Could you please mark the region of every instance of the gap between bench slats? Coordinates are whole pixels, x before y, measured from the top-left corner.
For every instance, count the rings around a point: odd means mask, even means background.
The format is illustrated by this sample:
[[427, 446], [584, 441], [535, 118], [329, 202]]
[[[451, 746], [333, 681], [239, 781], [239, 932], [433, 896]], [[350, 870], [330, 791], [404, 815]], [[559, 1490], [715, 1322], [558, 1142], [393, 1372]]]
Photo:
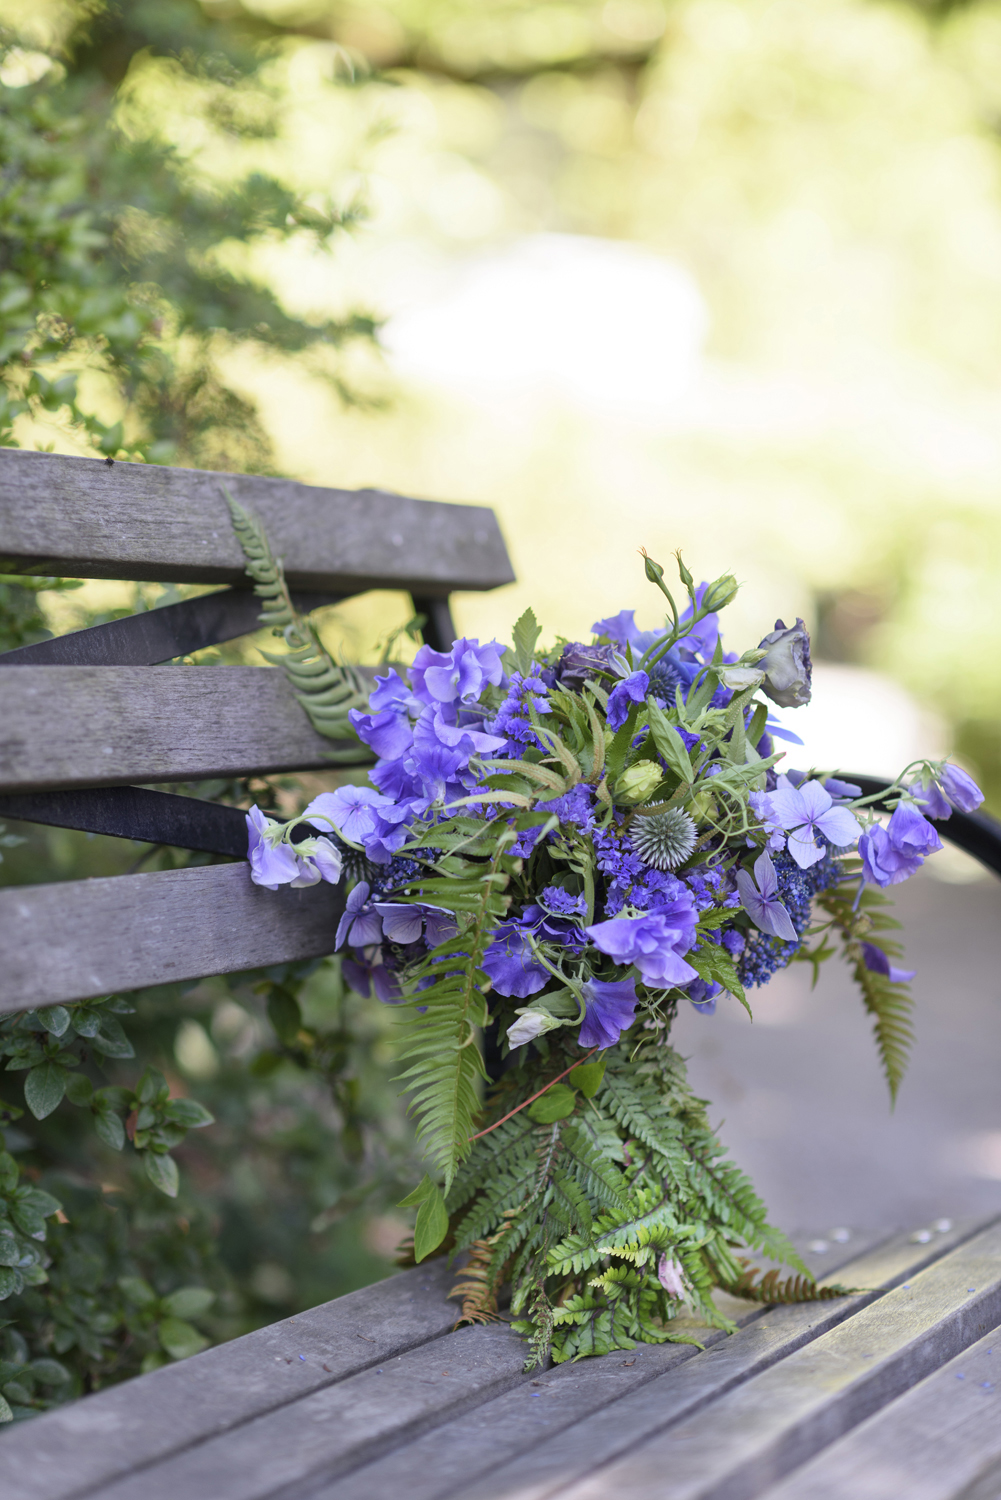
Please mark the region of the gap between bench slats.
[[[533, 1377], [523, 1373], [524, 1346], [504, 1329], [467, 1327], [251, 1421], [147, 1468], [141, 1478], [144, 1500], [170, 1500], [182, 1493], [186, 1500], [244, 1500], [325, 1494], [321, 1483], [349, 1474], [386, 1451], [435, 1428], [440, 1442], [442, 1424], [464, 1412], [474, 1421], [476, 1408], [507, 1393], [523, 1395], [525, 1416], [535, 1405]], [[703, 1356], [688, 1350], [688, 1359], [674, 1371], [678, 1390], [688, 1389], [686, 1378], [702, 1362], [767, 1324], [775, 1314], [765, 1313], [732, 1340], [723, 1340]], [[570, 1378], [595, 1382], [602, 1397], [608, 1392], [604, 1360], [548, 1372], [543, 1385]], [[822, 1307], [778, 1310], [808, 1315], [799, 1340], [812, 1337], [810, 1320], [823, 1327], [850, 1315], [856, 1300]], [[930, 1248], [909, 1243], [884, 1256], [881, 1266], [901, 1277], [928, 1258]], [[135, 1491], [135, 1479], [123, 1480], [95, 1491], [100, 1500], [124, 1500]], [[398, 1478], [391, 1489], [379, 1490], [364, 1482], [356, 1492], [371, 1500], [393, 1500], [402, 1492]], [[527, 1424], [507, 1428], [511, 1452], [523, 1447]], [[423, 1464], [413, 1464], [405, 1493], [429, 1477]], [[608, 1417], [629, 1406], [630, 1396], [608, 1406]], [[870, 1271], [881, 1269], [879, 1260], [859, 1263]], [[454, 1493], [465, 1498], [472, 1488], [465, 1482]], [[649, 1350], [650, 1356], [661, 1357], [665, 1351]]]
[[159, 984], [239, 971], [332, 953], [336, 928], [343, 905], [343, 890], [326, 883], [298, 891], [284, 886], [275, 893], [252, 884], [247, 863], [0, 889], [0, 1013], [24, 1010]]
[[117, 667], [25, 666], [0, 674], [0, 792], [191, 780], [312, 768], [331, 768], [327, 755], [335, 745], [314, 730], [280, 669], [237, 666]]
[[111, 467], [95, 459], [0, 450], [0, 555], [25, 569], [67, 576], [231, 584], [244, 582], [243, 554], [232, 528], [222, 486], [262, 520], [276, 555], [282, 557], [290, 585], [304, 589], [354, 593], [372, 587], [394, 587], [421, 594], [490, 589], [515, 579], [495, 515], [489, 508], [411, 499], [374, 490], [352, 491], [311, 487], [291, 481], [117, 462]]

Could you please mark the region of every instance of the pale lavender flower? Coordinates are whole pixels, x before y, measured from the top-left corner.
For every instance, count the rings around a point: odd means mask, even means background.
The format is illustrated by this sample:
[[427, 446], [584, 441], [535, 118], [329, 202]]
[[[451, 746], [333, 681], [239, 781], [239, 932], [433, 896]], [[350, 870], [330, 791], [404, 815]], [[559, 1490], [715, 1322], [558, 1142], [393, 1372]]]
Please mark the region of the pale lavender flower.
[[293, 883], [300, 874], [299, 865], [292, 847], [283, 841], [284, 824], [267, 817], [255, 804], [246, 815], [248, 834], [248, 858], [251, 869], [251, 878], [254, 883], [275, 892], [280, 885]]
[[832, 798], [818, 780], [805, 781], [798, 789], [784, 776], [779, 778], [776, 790], [762, 796], [761, 800], [767, 806], [771, 820], [788, 831], [788, 850], [800, 868], [808, 868], [824, 857], [825, 850], [820, 835], [836, 848], [854, 844], [863, 831], [856, 818], [845, 807], [835, 806]]
[[394, 853], [406, 842], [407, 832], [403, 824], [412, 818], [412, 808], [395, 803], [393, 799], [366, 787], [348, 785], [318, 796], [307, 807], [303, 815], [315, 828], [334, 828], [348, 843], [361, 846], [370, 860], [382, 864], [388, 863]]
[[859, 838], [858, 849], [862, 860], [864, 881], [882, 888], [905, 881], [921, 867], [924, 859], [919, 855], [910, 855], [903, 853], [893, 845], [886, 829], [876, 823]]
[[367, 882], [361, 881], [350, 892], [335, 936], [335, 949], [340, 949], [345, 942], [356, 948], [363, 948], [377, 945], [382, 940], [382, 925], [380, 917], [373, 907], [368, 905], [370, 888]]
[[892, 983], [905, 983], [913, 979], [917, 972], [899, 968], [893, 965], [886, 954], [874, 944], [863, 940], [861, 944], [865, 967], [871, 971], [882, 974], [889, 978]]
[[796, 941], [798, 936], [787, 909], [779, 898], [777, 876], [771, 859], [767, 852], [762, 852], [754, 864], [754, 880], [748, 871], [741, 869], [737, 871], [735, 877], [743, 908], [761, 931], [786, 941]]

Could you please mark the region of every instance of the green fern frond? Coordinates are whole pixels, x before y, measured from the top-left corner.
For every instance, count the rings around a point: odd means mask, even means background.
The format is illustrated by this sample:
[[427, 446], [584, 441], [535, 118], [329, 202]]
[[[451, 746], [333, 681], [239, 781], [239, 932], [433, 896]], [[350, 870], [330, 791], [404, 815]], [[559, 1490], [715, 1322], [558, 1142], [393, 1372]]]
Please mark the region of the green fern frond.
[[235, 501], [229, 491], [223, 487], [235, 532], [245, 556], [245, 570], [254, 583], [254, 592], [265, 604], [259, 616], [260, 623], [285, 640], [288, 651], [280, 654], [261, 651], [266, 660], [283, 668], [296, 696], [317, 732], [327, 738], [346, 742], [340, 749], [329, 752], [328, 758], [342, 764], [366, 764], [374, 758], [358, 739], [349, 719], [350, 710], [367, 708], [370, 686], [357, 668], [334, 661], [311, 622], [296, 611], [287, 586], [281, 561], [274, 556], [264, 528], [258, 519]]
[[776, 1267], [764, 1273], [745, 1261], [741, 1261], [742, 1270], [739, 1276], [731, 1280], [718, 1282], [720, 1286], [733, 1296], [770, 1305], [786, 1304], [832, 1300], [845, 1296], [856, 1295], [860, 1289], [847, 1287], [837, 1284], [819, 1285], [811, 1275], [793, 1275], [782, 1280]]

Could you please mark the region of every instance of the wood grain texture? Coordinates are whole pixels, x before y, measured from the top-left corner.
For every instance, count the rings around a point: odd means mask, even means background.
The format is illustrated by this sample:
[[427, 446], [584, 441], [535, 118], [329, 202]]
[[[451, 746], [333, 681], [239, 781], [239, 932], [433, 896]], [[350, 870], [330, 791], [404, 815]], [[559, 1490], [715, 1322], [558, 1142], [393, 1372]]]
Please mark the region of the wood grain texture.
[[100, 667], [21, 667], [0, 674], [0, 792], [196, 780], [215, 776], [327, 767], [333, 743], [316, 733], [280, 669], [230, 666]]
[[[767, 1500], [882, 1500], [897, 1496], [912, 1500], [955, 1500], [980, 1487], [984, 1497], [1001, 1495], [1001, 1331], [996, 1329], [777, 1485], [767, 1490]], [[994, 1489], [986, 1488], [993, 1471]]]
[[247, 863], [0, 889], [0, 1012], [24, 1010], [153, 985], [253, 968], [331, 953], [343, 899], [341, 889], [325, 883], [301, 891], [285, 887], [273, 892], [253, 885]]
[[[500, 1470], [507, 1488], [518, 1489], [521, 1474], [529, 1474], [542, 1493], [551, 1488], [550, 1457], [562, 1431], [572, 1452], [580, 1447], [580, 1436], [593, 1420], [614, 1420], [614, 1403], [699, 1354], [692, 1344], [645, 1345], [597, 1360], [570, 1362], [534, 1376], [528, 1387], [520, 1386], [490, 1400], [458, 1419], [452, 1418], [404, 1446], [338, 1480], [321, 1485], [309, 1500], [384, 1500], [404, 1493], [408, 1500], [440, 1500], [441, 1496], [469, 1495]], [[742, 1328], [768, 1315], [767, 1308], [717, 1293], [716, 1304]], [[682, 1318], [677, 1326], [696, 1335], [708, 1347], [725, 1341], [729, 1335]], [[858, 1236], [852, 1250], [841, 1246], [840, 1261], [857, 1260], [864, 1250], [887, 1236]], [[827, 1259], [836, 1265], [840, 1257], [835, 1253]], [[557, 1458], [557, 1474], [564, 1462]]]
[[110, 468], [101, 460], [0, 449], [0, 555], [24, 569], [67, 576], [238, 584], [244, 577], [242, 552], [231, 526], [222, 486], [263, 521], [274, 551], [283, 558], [289, 583], [302, 589], [354, 592], [373, 587], [399, 588], [422, 594], [489, 589], [514, 580], [496, 518], [489, 508], [416, 500], [372, 490], [353, 491], [310, 487], [291, 481], [117, 462]]
[[452, 1276], [443, 1260], [393, 1277], [130, 1382], [106, 1390], [0, 1434], [0, 1493], [12, 1500], [54, 1500], [91, 1493], [122, 1475], [131, 1475], [132, 1495], [146, 1493], [136, 1471], [155, 1461], [359, 1373], [445, 1333], [455, 1320], [455, 1305], [444, 1300]]
[[[577, 1482], [555, 1486], [551, 1492], [562, 1500], [602, 1500], [625, 1493], [635, 1500], [752, 1500], [866, 1418], [975, 1342], [1001, 1321], [1001, 1223], [997, 1223], [834, 1327], [731, 1390], [694, 1415], [671, 1425], [609, 1466], [599, 1468]], [[629, 1400], [619, 1403], [624, 1416]]]

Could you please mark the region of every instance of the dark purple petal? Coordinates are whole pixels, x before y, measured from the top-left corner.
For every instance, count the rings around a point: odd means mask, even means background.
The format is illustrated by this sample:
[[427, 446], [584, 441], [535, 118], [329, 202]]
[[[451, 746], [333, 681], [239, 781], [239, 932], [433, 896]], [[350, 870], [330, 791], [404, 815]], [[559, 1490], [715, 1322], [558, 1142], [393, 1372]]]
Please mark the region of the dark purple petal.
[[631, 1025], [634, 1019], [637, 1000], [634, 980], [625, 980], [608, 982], [591, 979], [582, 986], [585, 1001], [586, 1013], [579, 1032], [579, 1043], [586, 1048], [611, 1046], [618, 1042], [621, 1033]]

